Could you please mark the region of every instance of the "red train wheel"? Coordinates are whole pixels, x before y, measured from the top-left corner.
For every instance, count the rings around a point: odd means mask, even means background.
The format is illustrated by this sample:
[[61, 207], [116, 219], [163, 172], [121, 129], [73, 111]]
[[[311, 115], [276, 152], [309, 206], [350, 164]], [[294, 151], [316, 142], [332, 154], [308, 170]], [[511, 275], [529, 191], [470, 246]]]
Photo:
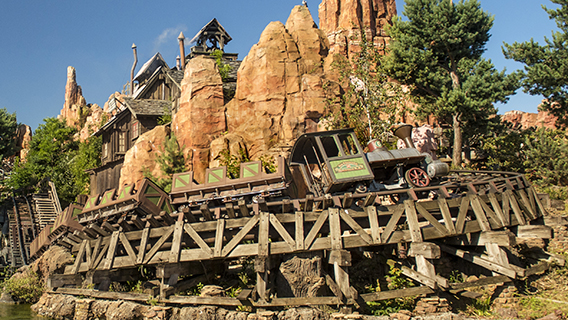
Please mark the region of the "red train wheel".
[[408, 170], [407, 170], [405, 174], [405, 178], [406, 180], [411, 186], [416, 187], [425, 187], [429, 185], [430, 181], [430, 179], [425, 171], [419, 168], [412, 168]]

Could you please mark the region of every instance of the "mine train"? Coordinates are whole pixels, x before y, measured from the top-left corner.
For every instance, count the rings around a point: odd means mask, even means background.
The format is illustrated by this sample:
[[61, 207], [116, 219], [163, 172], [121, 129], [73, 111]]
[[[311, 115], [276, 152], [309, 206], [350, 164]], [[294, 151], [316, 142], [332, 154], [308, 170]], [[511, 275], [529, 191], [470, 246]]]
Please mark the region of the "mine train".
[[[273, 213], [286, 213], [295, 210], [317, 210], [318, 206], [325, 207], [336, 201], [348, 202], [357, 205], [365, 196], [375, 192], [396, 196], [386, 200], [400, 201], [400, 195], [406, 195], [405, 190], [422, 189], [441, 180], [449, 171], [448, 165], [438, 160], [433, 160], [429, 154], [420, 152], [415, 148], [411, 138], [412, 126], [403, 124], [393, 127], [393, 134], [405, 142], [406, 149], [388, 150], [371, 140], [368, 146], [369, 152], [365, 153], [352, 129], [345, 129], [305, 134], [298, 138], [287, 161], [282, 157], [276, 158], [275, 170], [267, 170], [261, 161], [240, 163], [240, 174], [238, 178], [231, 177], [226, 166], [206, 169], [205, 183], [196, 183], [192, 171], [173, 175], [172, 191], [168, 194], [147, 179], [116, 189], [108, 190], [102, 194], [89, 197], [84, 205], [73, 204], [61, 213], [55, 223], [44, 229], [30, 246], [31, 259], [38, 258], [53, 242], [72, 246], [82, 241], [78, 237], [73, 244], [74, 234], [86, 233], [93, 238], [107, 235], [111, 232], [120, 229], [127, 231], [140, 230], [147, 226], [157, 227], [174, 223], [176, 219], [183, 219], [189, 222], [209, 221], [221, 218], [237, 218], [257, 214], [260, 210]], [[429, 196], [428, 192], [411, 193], [415, 198]]]

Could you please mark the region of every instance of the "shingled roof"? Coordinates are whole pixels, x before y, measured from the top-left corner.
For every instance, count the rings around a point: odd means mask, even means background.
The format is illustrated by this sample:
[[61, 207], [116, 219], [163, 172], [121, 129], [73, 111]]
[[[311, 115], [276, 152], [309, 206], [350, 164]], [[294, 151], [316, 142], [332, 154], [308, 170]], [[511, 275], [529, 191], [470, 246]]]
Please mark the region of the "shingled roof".
[[173, 102], [165, 100], [158, 100], [146, 99], [136, 100], [129, 98], [124, 99], [126, 105], [136, 117], [139, 116], [150, 116], [154, 115], [156, 116], [160, 116], [164, 115], [164, 110], [171, 108]]

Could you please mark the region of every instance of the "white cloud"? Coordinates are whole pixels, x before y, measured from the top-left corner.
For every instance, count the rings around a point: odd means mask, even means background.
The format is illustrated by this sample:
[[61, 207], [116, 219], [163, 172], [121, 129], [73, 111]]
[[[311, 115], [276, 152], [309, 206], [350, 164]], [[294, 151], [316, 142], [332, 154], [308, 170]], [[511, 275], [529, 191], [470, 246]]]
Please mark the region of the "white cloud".
[[165, 43], [168, 47], [171, 46], [175, 46], [177, 43], [177, 38], [180, 32], [182, 32], [186, 30], [186, 26], [178, 26], [174, 28], [169, 28], [162, 31], [162, 32], [154, 41], [154, 52], [160, 52], [162, 47]]

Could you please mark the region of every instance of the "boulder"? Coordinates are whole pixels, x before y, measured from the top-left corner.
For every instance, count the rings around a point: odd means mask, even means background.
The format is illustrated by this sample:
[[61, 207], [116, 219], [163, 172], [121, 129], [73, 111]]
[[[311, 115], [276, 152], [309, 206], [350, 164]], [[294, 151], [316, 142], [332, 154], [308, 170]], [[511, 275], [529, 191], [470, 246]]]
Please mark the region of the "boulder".
[[103, 123], [105, 118], [106, 114], [97, 104], [93, 104], [88, 106], [87, 105], [89, 117], [88, 115], [83, 126], [78, 133], [80, 141], [84, 141], [88, 139], [93, 133], [99, 130]]
[[59, 246], [51, 246], [44, 254], [30, 266], [32, 271], [34, 272], [46, 283], [49, 276], [56, 273], [63, 273], [65, 266], [74, 263], [74, 259], [69, 250]]
[[319, 6], [319, 12], [320, 28], [326, 35], [330, 44], [330, 55], [339, 54], [347, 57], [352, 57], [354, 53], [358, 52], [357, 40], [352, 37], [358, 38], [363, 30], [368, 41], [372, 41], [377, 47], [384, 48], [388, 42], [388, 38], [384, 31], [386, 26], [392, 24], [392, 17], [396, 15], [396, 5], [395, 0], [323, 0]]
[[190, 60], [186, 66], [182, 86], [179, 109], [172, 119], [172, 129], [175, 133], [179, 144], [184, 147], [184, 156], [187, 167], [195, 172], [195, 178], [199, 183], [203, 181], [205, 169], [209, 163], [209, 150], [211, 141], [226, 131], [225, 111], [222, 80], [215, 61], [208, 57], [199, 56]]
[[127, 184], [135, 183], [137, 181], [144, 178], [144, 170], [148, 170], [152, 175], [154, 177], [160, 179], [165, 177], [156, 161], [157, 156], [163, 152], [165, 143], [170, 134], [170, 129], [165, 126], [158, 126], [153, 129], [139, 136], [133, 147], [126, 152], [123, 165], [121, 169], [120, 177], [119, 188]]

